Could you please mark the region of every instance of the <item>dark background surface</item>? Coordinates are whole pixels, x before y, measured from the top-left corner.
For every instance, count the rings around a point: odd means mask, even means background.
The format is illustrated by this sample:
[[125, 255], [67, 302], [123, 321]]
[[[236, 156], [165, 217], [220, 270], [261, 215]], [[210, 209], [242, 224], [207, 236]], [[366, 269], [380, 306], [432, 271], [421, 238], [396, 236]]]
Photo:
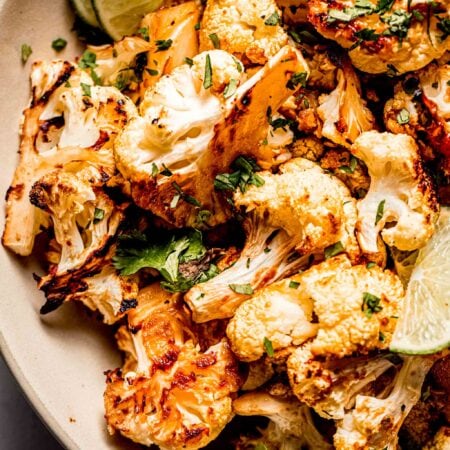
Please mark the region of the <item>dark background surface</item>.
[[0, 450], [65, 450], [56, 440], [46, 428], [35, 413], [23, 395], [17, 383], [12, 376], [2, 357], [0, 355]]

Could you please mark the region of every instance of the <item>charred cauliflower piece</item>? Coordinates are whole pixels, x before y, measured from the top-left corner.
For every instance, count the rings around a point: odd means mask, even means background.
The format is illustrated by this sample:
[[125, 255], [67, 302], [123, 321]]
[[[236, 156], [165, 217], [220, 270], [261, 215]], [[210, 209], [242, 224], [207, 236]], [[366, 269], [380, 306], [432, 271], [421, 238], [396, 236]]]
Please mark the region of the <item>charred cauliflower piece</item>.
[[119, 334], [119, 346], [124, 350], [130, 352], [126, 364], [127, 374], [119, 369], [108, 372], [105, 396], [106, 419], [110, 433], [117, 431], [136, 442], [145, 445], [155, 444], [167, 449], [199, 449], [216, 437], [233, 416], [232, 403], [233, 393], [239, 389], [241, 381], [236, 362], [224, 340], [211, 347], [204, 353], [200, 352], [190, 329], [189, 320], [178, 297], [161, 290], [158, 284], [150, 286], [140, 293], [138, 300], [139, 307], [128, 314], [128, 329], [122, 328]]
[[220, 48], [243, 60], [244, 64], [264, 64], [280, 50], [287, 42], [287, 35], [281, 25], [281, 13], [274, 0], [251, 0], [250, 2], [241, 0], [209, 0], [206, 6], [200, 28], [200, 51]]
[[[141, 207], [149, 210], [176, 226], [197, 226], [199, 210], [209, 211], [209, 225], [223, 222], [228, 216], [225, 202], [214, 191], [214, 178], [219, 173], [225, 172], [240, 154], [246, 154], [272, 162], [273, 154], [271, 149], [263, 154], [258, 153], [262, 141], [266, 138], [269, 126], [267, 111], [270, 107], [274, 112], [293, 91], [289, 81], [294, 72], [307, 71], [306, 64], [299, 53], [291, 47], [285, 47], [248, 81], [237, 88], [244, 75], [241, 63], [228, 53], [221, 50], [204, 52], [194, 57], [192, 66], [185, 65], [174, 70], [170, 76], [165, 76], [147, 92], [141, 107], [142, 116], [132, 121], [124, 130], [116, 142], [115, 151], [118, 167], [124, 177], [130, 180], [133, 199]], [[268, 88], [281, 81], [281, 87], [270, 98], [265, 94]], [[174, 203], [174, 197], [180, 200]]]
[[38, 179], [55, 169], [73, 161], [87, 161], [103, 172], [106, 179], [116, 171], [112, 151], [112, 145], [118, 132], [136, 112], [134, 104], [113, 87], [93, 86], [93, 80], [85, 73], [80, 73], [71, 63], [60, 61], [50, 63], [38, 62], [34, 63], [31, 74], [32, 96], [30, 107], [25, 110], [21, 133], [20, 158], [6, 201], [6, 223], [2, 241], [4, 245], [16, 253], [26, 256], [31, 253], [36, 235], [42, 227], [48, 228], [49, 224], [48, 215], [37, 209], [30, 203], [28, 197], [32, 186]]
[[242, 361], [255, 361], [267, 351], [267, 339], [274, 352], [303, 344], [307, 339], [314, 338], [311, 345], [313, 355], [335, 355], [339, 358], [357, 351], [367, 354], [370, 350], [387, 348], [395, 326], [397, 315], [402, 303], [404, 292], [400, 280], [391, 272], [384, 272], [377, 266], [370, 269], [362, 265], [352, 266], [347, 256], [339, 256], [312, 267], [301, 274], [271, 285], [259, 291], [251, 298], [242, 303], [237, 309], [227, 328], [227, 333], [233, 350]]
[[186, 299], [193, 312], [194, 321], [202, 322], [217, 318], [231, 317], [239, 305], [255, 290], [263, 287], [291, 273], [307, 263], [310, 255], [314, 253], [320, 254], [328, 247], [337, 244], [355, 259], [359, 257], [359, 249], [354, 236], [355, 212], [355, 202], [344, 185], [334, 177], [326, 173], [316, 164], [305, 159], [297, 158], [280, 166], [280, 173], [259, 172], [260, 186], [251, 186], [244, 192], [237, 191], [234, 197], [235, 205], [246, 208], [247, 218], [244, 224], [247, 236], [246, 243], [239, 258], [233, 265], [211, 280], [194, 286], [186, 295]]
[[316, 357], [311, 351], [311, 344], [307, 343], [295, 350], [288, 360], [288, 372], [293, 391], [299, 400], [312, 408], [321, 416], [328, 419], [342, 419], [347, 411], [353, 407], [356, 395], [363, 393], [378, 377], [393, 366], [388, 360], [379, 357], [371, 359], [367, 357], [349, 357], [324, 361]]
[[389, 70], [395, 74], [421, 69], [434, 59], [442, 56], [449, 47], [448, 29], [449, 7], [447, 1], [438, 1], [431, 4], [420, 0], [409, 2], [405, 0], [396, 0], [391, 2], [361, 1], [336, 1], [331, 3], [323, 0], [308, 1], [309, 12], [308, 19], [322, 35], [335, 41], [343, 47], [349, 50], [349, 55], [355, 67], [369, 73], [383, 73]]
[[358, 78], [350, 63], [345, 59], [337, 71], [337, 77], [338, 83], [335, 89], [329, 94], [322, 95], [319, 99], [320, 105], [318, 109], [318, 114], [323, 122], [322, 131], [322, 136], [337, 144], [348, 148], [363, 132], [371, 130], [375, 128], [375, 119], [370, 110], [366, 107], [365, 102], [361, 97], [361, 86]]
[[450, 447], [450, 427], [446, 426], [442, 426], [438, 431], [435, 436], [422, 450], [448, 450]]
[[237, 309], [227, 328], [227, 334], [233, 351], [241, 361], [255, 361], [262, 357], [266, 351], [264, 343], [269, 340], [274, 351], [286, 348], [292, 345], [299, 345], [317, 334], [318, 324], [312, 323], [313, 304], [310, 298], [302, 298], [298, 291], [299, 283], [299, 275], [273, 283], [257, 292], [252, 298], [242, 303]]
[[233, 402], [234, 411], [239, 415], [248, 416], [259, 415], [271, 419], [268, 428], [262, 431], [263, 437], [255, 440], [255, 448], [258, 448], [258, 443], [264, 445], [270, 449], [282, 449], [291, 450], [305, 447], [317, 450], [324, 450], [333, 448], [325, 440], [316, 428], [313, 421], [310, 410], [307, 406], [297, 401], [293, 396], [286, 398], [278, 398], [262, 391], [260, 392], [251, 392], [240, 397]]
[[358, 202], [358, 217], [357, 232], [358, 240], [363, 251], [370, 252], [378, 252], [377, 240], [379, 231], [385, 243], [401, 250], [414, 250], [422, 247], [433, 234], [438, 214], [438, 204], [429, 178], [423, 169], [417, 146], [411, 137], [403, 134], [396, 135], [388, 133], [380, 133], [372, 131], [364, 133], [357, 139], [351, 150], [354, 155], [363, 160], [367, 167], [371, 180], [370, 188], [366, 196]]
[[334, 444], [337, 450], [349, 450], [371, 448], [395, 450], [397, 448], [398, 438], [397, 434], [405, 418], [414, 405], [420, 398], [422, 385], [427, 374], [433, 363], [433, 358], [413, 357], [406, 357], [400, 370], [388, 390], [389, 394], [384, 398], [380, 398], [364, 395], [356, 395], [354, 408], [345, 414], [342, 420], [338, 422], [337, 432], [334, 436]]

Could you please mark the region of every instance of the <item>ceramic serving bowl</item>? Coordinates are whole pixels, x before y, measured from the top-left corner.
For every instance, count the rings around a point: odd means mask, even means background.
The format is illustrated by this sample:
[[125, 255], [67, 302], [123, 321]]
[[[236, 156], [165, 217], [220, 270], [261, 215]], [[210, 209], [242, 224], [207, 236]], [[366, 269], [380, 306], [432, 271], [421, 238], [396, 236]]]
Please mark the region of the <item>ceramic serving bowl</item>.
[[[107, 435], [103, 414], [104, 371], [120, 365], [120, 356], [114, 348], [111, 331], [76, 305], [65, 305], [57, 311], [47, 316], [40, 316], [39, 309], [44, 300], [42, 293], [38, 291], [32, 277], [33, 271], [39, 271], [37, 264], [17, 257], [0, 246], [0, 348], [9, 366], [29, 400], [43, 420], [65, 447], [71, 450], [105, 450], [138, 448], [124, 441], [111, 438]], [[75, 34], [71, 30], [74, 18], [67, 1], [62, 0], [0, 0], [0, 192], [2, 204], [0, 218], [0, 231], [4, 226], [4, 195], [11, 181], [18, 157], [17, 153], [19, 140], [18, 131], [22, 110], [26, 107], [29, 96], [29, 74], [32, 61], [37, 59], [70, 58], [80, 52]], [[51, 41], [61, 36], [69, 41], [67, 48], [57, 56], [51, 46]], [[32, 56], [24, 66], [21, 61], [20, 47], [25, 42], [33, 48]]]

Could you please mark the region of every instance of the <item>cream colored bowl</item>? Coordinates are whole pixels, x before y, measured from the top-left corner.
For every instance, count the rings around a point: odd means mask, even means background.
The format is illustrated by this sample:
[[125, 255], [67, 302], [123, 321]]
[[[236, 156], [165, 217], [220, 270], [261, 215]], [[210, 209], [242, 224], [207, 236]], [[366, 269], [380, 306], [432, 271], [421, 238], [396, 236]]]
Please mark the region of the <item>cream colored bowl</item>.
[[[0, 348], [9, 366], [29, 399], [41, 417], [65, 447], [69, 449], [94, 450], [138, 448], [123, 441], [110, 438], [107, 434], [103, 417], [103, 407], [104, 371], [120, 365], [120, 357], [113, 347], [111, 332], [83, 310], [73, 305], [65, 305], [53, 314], [42, 317], [38, 314], [45, 297], [36, 288], [31, 273], [39, 269], [30, 261], [19, 258], [0, 248]], [[67, 39], [70, 43], [60, 56], [69, 58], [78, 53], [76, 36], [71, 30], [73, 22], [73, 15], [67, 2], [63, 0], [0, 0], [0, 168], [0, 194], [3, 203], [0, 218], [0, 230], [4, 228], [4, 195], [10, 183], [17, 160], [19, 119], [29, 97], [29, 84], [28, 79], [31, 62], [36, 59], [49, 59], [57, 57], [51, 46], [52, 40], [59, 37]], [[25, 66], [21, 64], [20, 48], [23, 43], [30, 44], [34, 52]]]

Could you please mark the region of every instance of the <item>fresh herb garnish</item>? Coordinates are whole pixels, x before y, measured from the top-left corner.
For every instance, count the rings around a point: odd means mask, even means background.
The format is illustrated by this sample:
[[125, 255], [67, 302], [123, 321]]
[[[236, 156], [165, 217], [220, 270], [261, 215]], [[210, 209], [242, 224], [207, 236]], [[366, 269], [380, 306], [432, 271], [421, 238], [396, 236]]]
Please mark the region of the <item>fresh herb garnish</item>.
[[102, 85], [102, 81], [100, 77], [98, 75], [94, 69], [91, 69], [90, 72], [91, 77], [94, 82], [94, 84], [98, 86], [101, 85]]
[[96, 60], [96, 54], [89, 50], [86, 50], [81, 57], [78, 64], [80, 68], [85, 69], [89, 68], [93, 69], [97, 67]]
[[82, 88], [83, 94], [84, 96], [91, 97], [91, 85], [81, 82], [80, 84], [81, 90]]
[[157, 174], [158, 176], [159, 171], [157, 166], [153, 161], [151, 168], [151, 174], [153, 178], [156, 178]]
[[249, 295], [251, 295], [255, 292], [250, 284], [229, 284], [229, 288], [234, 292], [240, 294]]
[[181, 199], [185, 201], [185, 202], [197, 207], [201, 207], [202, 206], [200, 202], [192, 196], [185, 193], [180, 186], [176, 182], [172, 182], [172, 186], [180, 197]]
[[355, 44], [354, 44], [349, 48], [349, 52], [350, 51], [356, 48], [362, 43], [366, 41], [377, 41], [380, 35], [381, 34], [377, 34], [374, 30], [368, 29], [363, 29], [354, 33], [355, 37], [357, 37], [358, 38]]
[[353, 156], [352, 155], [350, 159], [348, 165], [344, 165], [339, 167], [339, 170], [346, 173], [353, 174], [357, 166], [357, 158], [356, 158]]
[[269, 357], [273, 357], [274, 355], [274, 351], [272, 342], [266, 337], [264, 337], [263, 344], [266, 352]]
[[377, 225], [380, 220], [382, 219], [384, 212], [385, 200], [381, 200], [377, 208], [375, 221], [375, 225]]
[[225, 88], [223, 94], [225, 99], [232, 97], [236, 91], [238, 82], [236, 79], [230, 79], [230, 81]]
[[450, 34], [450, 19], [447, 18], [443, 19], [439, 18], [439, 22], [437, 24], [438, 29], [443, 33], [439, 38], [440, 38], [441, 42], [445, 40]]
[[396, 118], [398, 123], [402, 125], [405, 124], [409, 123], [410, 118], [410, 114], [408, 110], [404, 108], [397, 114]]
[[275, 26], [281, 23], [281, 19], [277, 12], [274, 12], [265, 20], [264, 24], [268, 26]]
[[371, 268], [376, 266], [377, 264], [374, 262], [371, 261], [367, 263], [366, 266], [367, 269], [371, 269]]
[[163, 169], [160, 172], [161, 175], [166, 176], [172, 176], [173, 174], [171, 170], [163, 163], [162, 164]]
[[[119, 270], [122, 275], [132, 275], [145, 268], [151, 268], [157, 270], [163, 278], [161, 284], [163, 288], [172, 292], [185, 291], [197, 283], [206, 281], [219, 273], [218, 268], [213, 264], [209, 264], [207, 269], [202, 269], [205, 265], [204, 261], [208, 251], [203, 244], [201, 231], [191, 230], [173, 234], [169, 234], [162, 231], [152, 239], [143, 233], [136, 232], [119, 236], [117, 249], [113, 261], [114, 267]], [[183, 268], [186, 264], [200, 268], [192, 275], [192, 270], [187, 270], [188, 275], [183, 275]]]
[[104, 209], [96, 208], [95, 207], [93, 219], [93, 223], [95, 224], [99, 222], [104, 219], [105, 213]]
[[300, 285], [300, 283], [295, 281], [290, 281], [288, 286], [290, 287], [288, 288], [297, 289]]
[[205, 69], [203, 85], [204, 89], [209, 89], [212, 85], [212, 69], [210, 55], [208, 54], [206, 55], [205, 64]]
[[209, 34], [208, 38], [209, 37], [215, 49], [220, 49], [220, 41], [216, 33], [211, 33], [213, 34]]
[[235, 171], [229, 174], [226, 173], [217, 175], [214, 181], [214, 186], [216, 190], [231, 191], [235, 191], [238, 187], [242, 193], [245, 193], [249, 185], [254, 185], [258, 187], [264, 185], [264, 179], [254, 172], [261, 170], [254, 160], [240, 155], [233, 163], [230, 167]]
[[370, 293], [364, 291], [363, 296], [363, 303], [361, 308], [364, 313], [365, 313], [366, 317], [371, 318], [374, 313], [379, 313], [382, 309], [383, 308], [379, 305], [381, 300], [380, 298]]
[[51, 45], [54, 50], [58, 52], [62, 51], [67, 45], [67, 41], [65, 39], [61, 38], [56, 38], [58, 39], [53, 40]]
[[189, 57], [185, 57], [184, 60], [184, 62], [190, 66], [192, 66], [194, 64], [193, 59]]
[[343, 252], [344, 251], [344, 247], [340, 240], [338, 242], [325, 248], [324, 253], [325, 260], [326, 259], [328, 259], [337, 255]]
[[22, 63], [24, 63], [25, 64], [31, 55], [32, 53], [32, 47], [27, 44], [22, 44], [21, 47], [21, 57]]
[[156, 76], [160, 73], [157, 70], [153, 69], [145, 68], [147, 69], [145, 69], [147, 73], [151, 76]]
[[393, 36], [397, 36], [401, 40], [406, 37], [408, 32], [411, 20], [412, 14], [404, 10], [396, 10], [390, 16], [386, 17], [381, 17], [381, 20], [388, 25], [389, 29], [384, 32], [383, 31], [383, 35]]
[[150, 41], [149, 32], [149, 28], [147, 27], [142, 27], [137, 30], [137, 34], [139, 34], [142, 38], [148, 42]]
[[295, 90], [299, 84], [303, 87], [306, 87], [306, 82], [308, 77], [308, 73], [306, 72], [295, 72], [297, 73], [293, 73], [286, 85], [287, 88], [291, 90]]
[[172, 39], [168, 39], [166, 40], [156, 40], [155, 43], [157, 48], [156, 52], [164, 51], [170, 48], [173, 42]]

